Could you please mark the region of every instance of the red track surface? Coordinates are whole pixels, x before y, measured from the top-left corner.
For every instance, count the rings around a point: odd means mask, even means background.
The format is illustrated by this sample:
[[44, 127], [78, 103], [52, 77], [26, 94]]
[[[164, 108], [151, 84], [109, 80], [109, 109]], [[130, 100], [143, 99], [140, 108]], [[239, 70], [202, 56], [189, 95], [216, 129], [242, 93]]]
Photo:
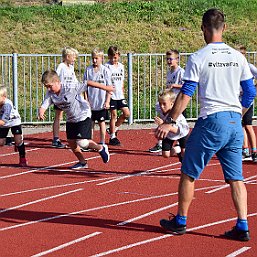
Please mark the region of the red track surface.
[[257, 240], [256, 165], [250, 162], [244, 164], [244, 172], [248, 193], [248, 206], [251, 240], [245, 243], [228, 240], [221, 236], [225, 231], [230, 229], [235, 223], [236, 216], [230, 196], [229, 189], [223, 180], [221, 169], [217, 159], [213, 159], [196, 184], [195, 198], [190, 209], [188, 220], [188, 234], [181, 236], [174, 236], [164, 233], [159, 225], [159, 219], [168, 217], [168, 212], [176, 213], [177, 205], [177, 190], [180, 173], [180, 165], [176, 157], [166, 159], [146, 151], [156, 142], [149, 130], [119, 131], [119, 137], [124, 145], [120, 147], [110, 147], [111, 159], [108, 164], [103, 164], [97, 153], [90, 152], [83, 155], [88, 158], [89, 170], [76, 172], [67, 168], [76, 162], [73, 154], [67, 149], [55, 149], [50, 147], [51, 133], [26, 136], [25, 141], [29, 143], [27, 147], [28, 168], [21, 168], [17, 166], [18, 160], [18, 154], [13, 152], [13, 147], [2, 147], [0, 154], [0, 257], [55, 256], [69, 257], [94, 256], [122, 256], [126, 257], [167, 256], [205, 256], [256, 256], [257, 248]]

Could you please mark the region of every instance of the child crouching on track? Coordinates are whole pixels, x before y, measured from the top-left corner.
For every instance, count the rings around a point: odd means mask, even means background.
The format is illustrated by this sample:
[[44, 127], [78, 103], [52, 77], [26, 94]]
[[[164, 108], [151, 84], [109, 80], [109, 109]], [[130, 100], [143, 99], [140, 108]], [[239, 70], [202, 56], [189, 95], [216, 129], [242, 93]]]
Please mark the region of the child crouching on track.
[[88, 101], [83, 98], [81, 94], [86, 91], [88, 86], [100, 88], [109, 91], [113, 90], [113, 86], [106, 86], [96, 82], [90, 81], [85, 81], [85, 83], [73, 83], [72, 85], [68, 83], [62, 84], [56, 72], [52, 70], [47, 70], [42, 76], [42, 82], [48, 90], [48, 92], [39, 110], [39, 119], [44, 119], [45, 117], [44, 113], [51, 104], [54, 104], [66, 113], [66, 134], [68, 143], [71, 149], [79, 161], [79, 162], [71, 167], [71, 169], [80, 169], [87, 168], [87, 162], [84, 158], [80, 148], [89, 148], [98, 151], [104, 163], [108, 162], [110, 158], [107, 146], [98, 144], [91, 139], [92, 130], [91, 111]]
[[166, 158], [171, 157], [174, 153], [174, 149], [173, 147], [174, 141], [178, 141], [180, 146], [181, 150], [176, 152], [181, 163], [185, 150], [185, 145], [186, 141], [189, 131], [189, 127], [187, 122], [183, 114], [180, 115], [175, 123], [174, 121], [170, 119], [169, 114], [172, 108], [176, 98], [176, 94], [170, 89], [165, 89], [159, 93], [158, 100], [159, 104], [159, 108], [157, 108], [158, 115], [154, 119], [156, 124], [159, 125], [166, 123], [173, 124], [172, 128], [166, 138], [163, 139], [162, 144], [162, 156]]
[[26, 155], [24, 142], [23, 141], [22, 129], [21, 124], [21, 119], [19, 114], [17, 110], [15, 109], [11, 100], [7, 98], [7, 88], [4, 86], [0, 85], [0, 146], [4, 146], [5, 145], [7, 134], [8, 136], [9, 128], [14, 136], [15, 148], [16, 149], [17, 149], [19, 153], [20, 161], [19, 159], [19, 164], [22, 168], [27, 166], [27, 161], [25, 155]]

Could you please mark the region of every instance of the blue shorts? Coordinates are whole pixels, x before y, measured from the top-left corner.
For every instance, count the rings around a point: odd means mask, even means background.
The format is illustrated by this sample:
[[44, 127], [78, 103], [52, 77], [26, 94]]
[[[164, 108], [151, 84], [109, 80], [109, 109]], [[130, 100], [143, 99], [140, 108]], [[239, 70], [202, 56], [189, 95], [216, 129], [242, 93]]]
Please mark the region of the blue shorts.
[[225, 180], [243, 180], [242, 169], [242, 155], [243, 133], [241, 122], [241, 114], [234, 112], [220, 112], [209, 115], [205, 118], [199, 118], [195, 125], [195, 126], [190, 135], [186, 144], [186, 149], [181, 169], [183, 173], [197, 180], [204, 169], [215, 153], [221, 164]]

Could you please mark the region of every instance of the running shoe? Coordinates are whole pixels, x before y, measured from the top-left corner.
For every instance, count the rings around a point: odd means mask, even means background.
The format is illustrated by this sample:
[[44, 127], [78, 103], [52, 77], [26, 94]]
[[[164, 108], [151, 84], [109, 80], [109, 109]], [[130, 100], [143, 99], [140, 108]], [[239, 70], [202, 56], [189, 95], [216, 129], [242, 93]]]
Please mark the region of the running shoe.
[[224, 236], [230, 239], [241, 241], [248, 241], [250, 240], [250, 236], [249, 231], [245, 231], [239, 230], [235, 227], [233, 227], [232, 230], [225, 232]]
[[87, 162], [85, 163], [77, 162], [79, 163], [77, 163], [69, 168], [75, 170], [84, 169], [88, 168], [88, 166]]
[[25, 158], [20, 157], [19, 164], [20, 167], [27, 167], [28, 166], [27, 159]]
[[102, 159], [104, 163], [108, 163], [110, 159], [110, 155], [108, 150], [108, 146], [107, 145], [103, 145], [103, 147], [101, 151], [99, 153], [102, 158]]
[[252, 160], [253, 162], [257, 162], [257, 152], [253, 152], [252, 155]]
[[149, 149], [149, 152], [153, 153], [157, 153], [162, 151], [162, 146], [161, 146], [157, 143], [155, 146]]
[[115, 138], [111, 138], [109, 141], [109, 145], [118, 146], [122, 145], [121, 144], [118, 138], [116, 136]]
[[243, 151], [242, 154], [242, 161], [247, 161], [252, 160], [251, 155], [248, 153]]
[[66, 145], [61, 143], [60, 139], [56, 139], [58, 140], [53, 140], [52, 143], [52, 147], [59, 148], [65, 148], [66, 146]]
[[160, 220], [160, 224], [162, 228], [163, 228], [168, 232], [178, 235], [182, 235], [186, 233], [186, 225], [181, 225], [177, 224], [176, 219], [176, 217], [177, 216], [173, 215], [174, 217], [170, 220], [168, 220], [164, 219]]

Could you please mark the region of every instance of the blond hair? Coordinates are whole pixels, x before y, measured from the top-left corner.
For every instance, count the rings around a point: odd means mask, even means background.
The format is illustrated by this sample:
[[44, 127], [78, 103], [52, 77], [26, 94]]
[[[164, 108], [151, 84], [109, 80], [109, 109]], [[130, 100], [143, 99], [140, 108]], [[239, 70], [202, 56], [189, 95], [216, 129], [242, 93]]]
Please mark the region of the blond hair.
[[42, 76], [41, 82], [45, 85], [54, 81], [60, 81], [59, 77], [56, 71], [54, 70], [48, 70], [44, 72]]
[[92, 50], [91, 55], [94, 56], [94, 55], [98, 56], [102, 56], [103, 58], [104, 54], [104, 51], [103, 50], [99, 48], [96, 48]]
[[4, 86], [0, 84], [0, 97], [4, 97], [2, 96], [7, 97], [7, 90], [6, 86]]
[[158, 98], [159, 101], [163, 99], [168, 99], [173, 103], [174, 103], [176, 98], [176, 94], [171, 90], [173, 89], [165, 89], [163, 90], [159, 93]]
[[62, 53], [62, 57], [64, 61], [66, 59], [68, 55], [73, 55], [78, 56], [79, 53], [78, 52], [76, 49], [69, 47], [65, 47], [64, 49], [63, 47]]

